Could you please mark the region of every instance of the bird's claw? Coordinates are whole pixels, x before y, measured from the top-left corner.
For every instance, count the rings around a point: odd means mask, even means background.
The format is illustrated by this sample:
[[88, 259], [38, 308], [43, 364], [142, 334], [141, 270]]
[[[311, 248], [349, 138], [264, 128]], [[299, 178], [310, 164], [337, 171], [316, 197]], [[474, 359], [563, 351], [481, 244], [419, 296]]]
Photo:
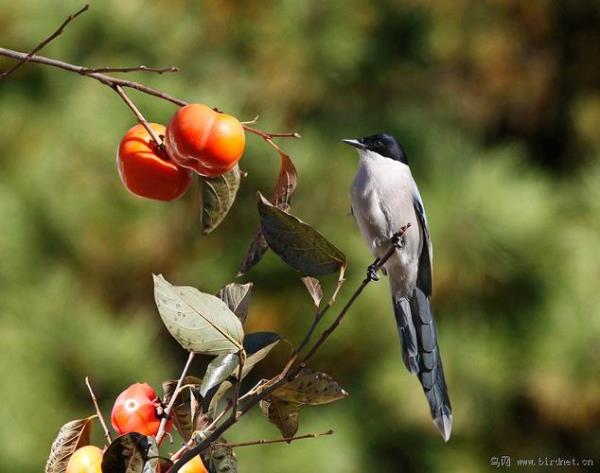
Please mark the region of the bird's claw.
[[376, 264], [371, 264], [367, 269], [367, 279], [370, 281], [378, 281], [379, 277], [377, 276], [377, 272], [378, 268], [377, 268]]
[[404, 243], [404, 239], [402, 236], [394, 235], [392, 238], [391, 242], [393, 247], [397, 249], [401, 249], [404, 247], [405, 241]]

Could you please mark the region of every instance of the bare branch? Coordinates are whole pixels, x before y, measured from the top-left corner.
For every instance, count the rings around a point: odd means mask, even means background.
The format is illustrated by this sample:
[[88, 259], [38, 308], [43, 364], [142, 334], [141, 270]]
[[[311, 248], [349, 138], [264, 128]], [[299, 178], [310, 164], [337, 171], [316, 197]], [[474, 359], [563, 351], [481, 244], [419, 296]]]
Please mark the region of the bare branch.
[[[28, 60], [28, 62], [36, 63], [54, 67], [95, 79], [113, 89], [117, 84], [123, 87], [135, 89], [146, 94], [154, 96], [170, 102], [183, 107], [187, 102], [172, 96], [166, 93], [137, 82], [114, 77], [109, 75], [97, 72], [86, 72], [87, 67], [71, 64], [66, 62], [37, 55], [32, 55]], [[0, 55], [18, 60], [22, 60], [27, 57], [27, 53], [20, 52], [5, 48], [0, 48]]]
[[[237, 417], [231, 416], [227, 419], [213, 431], [200, 443], [181, 455], [179, 461], [171, 466], [167, 473], [177, 473], [188, 462], [203, 451], [240, 419], [245, 413], [280, 387], [294, 380], [306, 368], [306, 362], [312, 358], [324, 343], [340, 324], [343, 318], [365, 288], [373, 279], [367, 276], [353, 293], [336, 318], [324, 332], [299, 365], [291, 367], [298, 357], [297, 351], [294, 352], [281, 373], [268, 383], [264, 385], [262, 390], [248, 400]], [[390, 240], [391, 244], [387, 253], [381, 258], [376, 259], [369, 268], [369, 272], [378, 272], [397, 249], [396, 244], [409, 228], [409, 223], [398, 231]]]
[[333, 435], [336, 432], [332, 429], [325, 432], [305, 434], [303, 435], [287, 438], [278, 439], [270, 440], [264, 439], [253, 441], [238, 443], [214, 443], [213, 446], [222, 446], [231, 448], [235, 448], [249, 446], [270, 444], [285, 443], [291, 443], [292, 441], [304, 439], [315, 438], [323, 436]]
[[298, 138], [296, 139], [302, 138], [300, 134], [296, 132], [265, 132], [251, 127], [244, 124], [244, 129], [249, 132], [259, 136], [263, 138], [264, 140], [269, 141], [273, 138], [279, 137], [290, 138]]
[[171, 412], [174, 406], [184, 379], [189, 369], [196, 353], [190, 352], [179, 379], [173, 392], [173, 394], [167, 406], [164, 411], [158, 431], [156, 435], [156, 441], [159, 446], [164, 437], [166, 430], [167, 423]]
[[[309, 352], [303, 359], [303, 363], [307, 363], [314, 355], [331, 334], [333, 333], [344, 317], [347, 312], [368, 284], [374, 280], [371, 277], [367, 276], [362, 282], [360, 286], [355, 291], [342, 309], [337, 317], [324, 332]], [[380, 270], [391, 256], [396, 252], [395, 242], [399, 240], [410, 227], [410, 223], [403, 227], [396, 233], [392, 236], [390, 247], [387, 252], [383, 257], [376, 259], [374, 263], [368, 269], [376, 272]]]
[[97, 399], [89, 381], [89, 377], [85, 376], [85, 383], [88, 389], [93, 403], [95, 407], [98, 418], [101, 424], [104, 431], [105, 437], [107, 440], [107, 446], [112, 443], [112, 439], [99, 406]]
[[[99, 71], [103, 70], [106, 71], [119, 72], [118, 68], [113, 68], [95, 69], [77, 65], [54, 59], [29, 53], [20, 52], [5, 48], [0, 48], [0, 56], [8, 57], [23, 62], [31, 62], [53, 67], [92, 78], [116, 90], [116, 86], [134, 89], [138, 91], [161, 99], [172, 103], [179, 106], [186, 106], [187, 102], [157, 89], [150, 87], [138, 82], [115, 77], [109, 75]], [[295, 132], [274, 132], [276, 133], [262, 131], [243, 124], [244, 129], [248, 132], [261, 137], [279, 152], [283, 151], [271, 140], [274, 138], [301, 138], [300, 134]], [[139, 67], [145, 67], [144, 65], [132, 68], [120, 68], [120, 72], [125, 72], [125, 69], [140, 70]], [[158, 69], [153, 69], [154, 72], [158, 72]], [[145, 70], [150, 71], [151, 67]]]
[[81, 72], [82, 74], [97, 73], [110, 73], [121, 72], [125, 73], [134, 72], [148, 72], [161, 74], [166, 73], [175, 72], [179, 72], [178, 68], [174, 66], [162, 68], [149, 67], [144, 65], [128, 67], [114, 67], [94, 68], [84, 67]]
[[142, 124], [153, 140], [156, 144], [158, 148], [163, 148], [163, 143], [161, 139], [151, 127], [147, 121], [136, 106], [130, 99], [124, 91], [122, 87], [118, 85], [115, 85], [114, 89], [132, 111], [137, 118], [139, 123]]
[[87, 4], [77, 12], [67, 17], [60, 27], [53, 33], [35, 47], [17, 63], [11, 68], [4, 72], [0, 74], [0, 80], [5, 78], [14, 72], [18, 69], [24, 64], [31, 60], [35, 53], [39, 51], [54, 39], [60, 35], [68, 24], [81, 14], [89, 9], [89, 4]]

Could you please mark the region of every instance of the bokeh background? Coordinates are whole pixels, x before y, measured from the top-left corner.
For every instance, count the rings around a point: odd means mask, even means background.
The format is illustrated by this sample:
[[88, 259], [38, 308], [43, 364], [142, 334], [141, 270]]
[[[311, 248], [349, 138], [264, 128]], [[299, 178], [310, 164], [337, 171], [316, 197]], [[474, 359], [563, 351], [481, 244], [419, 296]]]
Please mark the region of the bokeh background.
[[[434, 245], [434, 304], [455, 419], [452, 441], [445, 445], [434, 429], [418, 382], [403, 369], [386, 281], [370, 286], [313, 365], [333, 375], [352, 395], [334, 405], [304, 409], [299, 433], [337, 429], [334, 436], [291, 444], [238, 449], [242, 472], [477, 472], [489, 470], [492, 456], [590, 458], [600, 464], [600, 97], [600, 9], [596, 1], [440, 0], [247, 1], [99, 0], [43, 53], [86, 66], [178, 65], [179, 74], [130, 76], [187, 100], [208, 103], [247, 120], [260, 113], [259, 127], [273, 131], [299, 131], [304, 139], [280, 142], [294, 159], [301, 176], [293, 212], [320, 229], [349, 256], [348, 282], [339, 299], [345, 299], [359, 282], [370, 259], [349, 213], [348, 189], [357, 165], [356, 153], [339, 140], [387, 130], [403, 141], [427, 208]], [[278, 157], [259, 139], [250, 135], [242, 166], [248, 173], [235, 208], [214, 235], [198, 235], [197, 205], [192, 194], [172, 204], [140, 200], [124, 191], [113, 159], [120, 136], [135, 122], [130, 112], [110, 89], [83, 77], [31, 63], [0, 84], [0, 375], [3, 383], [0, 410], [0, 472], [41, 472], [56, 431], [64, 422], [93, 412], [82, 379], [89, 374], [107, 413], [115, 396], [133, 381], [147, 381], [159, 388], [161, 380], [178, 376], [185, 354], [163, 329], [153, 303], [151, 272], [162, 272], [169, 280], [213, 292], [232, 280], [257, 222], [255, 191], [270, 192], [278, 167]], [[271, 253], [242, 280], [256, 283], [247, 330], [275, 330], [297, 343], [311, 320], [311, 303], [297, 275]], [[72, 0], [0, 0], [0, 46], [27, 51], [82, 5]], [[238, 441], [279, 436], [257, 411], [231, 430], [228, 439]], [[132, 92], [132, 97], [151, 121], [166, 122], [175, 109], [171, 104]], [[282, 346], [250, 378], [272, 375], [287, 352]]]

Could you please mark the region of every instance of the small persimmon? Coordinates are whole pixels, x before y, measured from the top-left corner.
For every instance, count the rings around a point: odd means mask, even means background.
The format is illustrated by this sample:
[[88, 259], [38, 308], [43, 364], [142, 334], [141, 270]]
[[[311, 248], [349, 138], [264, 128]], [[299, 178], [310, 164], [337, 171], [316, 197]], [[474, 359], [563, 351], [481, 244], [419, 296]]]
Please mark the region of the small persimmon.
[[201, 456], [196, 456], [191, 460], [184, 465], [179, 471], [181, 473], [208, 473], [208, 471], [200, 457]]
[[101, 449], [95, 446], [88, 445], [78, 449], [71, 455], [66, 468], [65, 473], [101, 473], [101, 467], [103, 452]]
[[[159, 429], [162, 417], [159, 413], [162, 409], [162, 404], [156, 393], [152, 387], [145, 383], [137, 383], [132, 385], [120, 394], [116, 400], [111, 413], [111, 423], [116, 432], [120, 434], [135, 432], [148, 436], [156, 435]], [[171, 420], [167, 424], [167, 432], [171, 427]]]

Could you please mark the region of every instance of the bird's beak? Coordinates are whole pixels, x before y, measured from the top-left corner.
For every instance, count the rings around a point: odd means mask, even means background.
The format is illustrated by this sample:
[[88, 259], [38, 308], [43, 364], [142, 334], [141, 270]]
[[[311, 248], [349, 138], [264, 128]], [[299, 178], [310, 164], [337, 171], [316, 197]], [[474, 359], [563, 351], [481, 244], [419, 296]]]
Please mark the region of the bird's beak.
[[353, 139], [343, 139], [342, 141], [345, 143], [350, 145], [358, 149], [364, 149], [365, 147], [359, 140]]

